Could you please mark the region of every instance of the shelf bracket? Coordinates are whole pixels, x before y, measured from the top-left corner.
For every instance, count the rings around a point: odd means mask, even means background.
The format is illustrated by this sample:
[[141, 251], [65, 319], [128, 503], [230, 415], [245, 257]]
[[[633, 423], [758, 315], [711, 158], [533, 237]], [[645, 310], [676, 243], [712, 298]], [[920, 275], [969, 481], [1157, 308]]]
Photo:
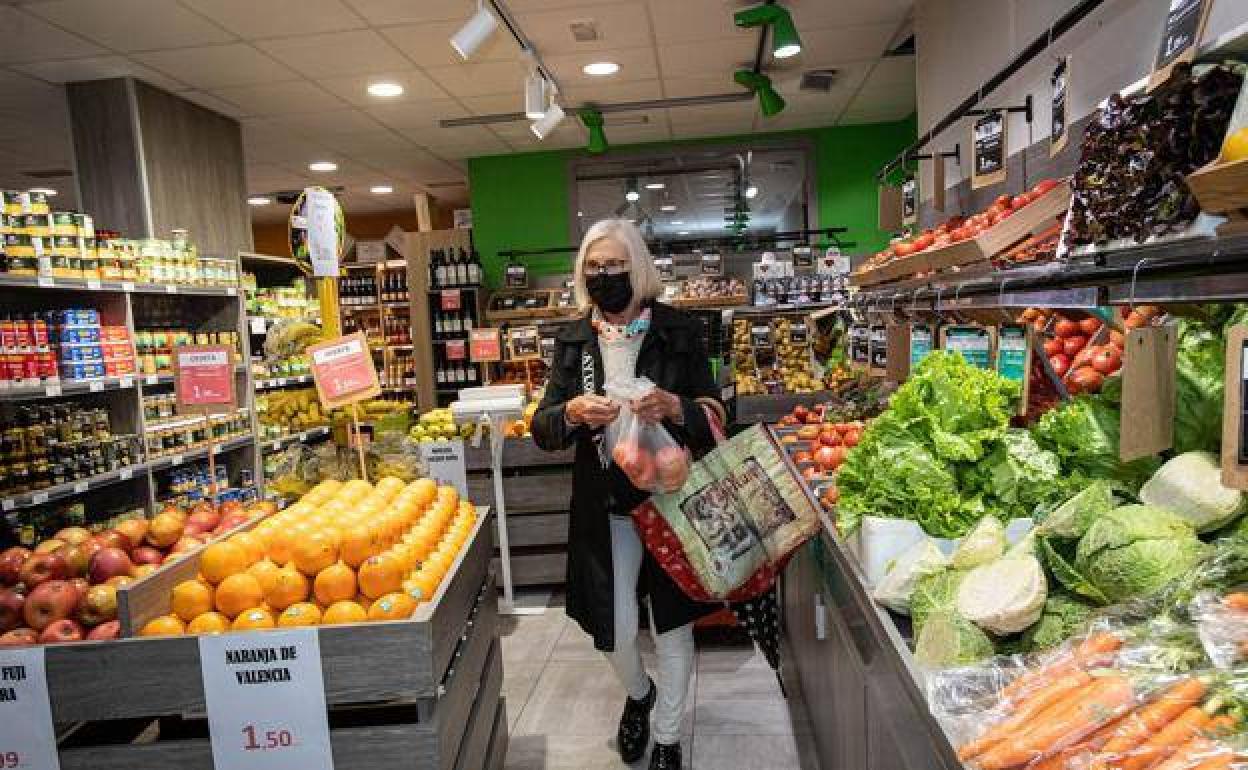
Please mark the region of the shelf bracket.
[[1023, 105], [1017, 105], [989, 108], [978, 108], [967, 110], [964, 114], [968, 116], [981, 116], [992, 113], [999, 112], [1014, 114], [1021, 113], [1025, 115], [1025, 123], [1032, 124], [1034, 115], [1032, 94], [1028, 94], [1025, 99]]

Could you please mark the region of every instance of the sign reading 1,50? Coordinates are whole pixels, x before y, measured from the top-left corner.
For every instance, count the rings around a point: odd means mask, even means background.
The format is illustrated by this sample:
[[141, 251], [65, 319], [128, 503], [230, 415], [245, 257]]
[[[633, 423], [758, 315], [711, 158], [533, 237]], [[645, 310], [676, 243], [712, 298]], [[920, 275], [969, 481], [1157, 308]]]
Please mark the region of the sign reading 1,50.
[[[247, 725], [241, 729], [245, 739], [243, 748], [248, 751], [257, 750], [265, 750], [289, 747], [294, 743], [292, 733], [288, 730], [266, 730], [261, 737], [253, 725]], [[0, 764], [0, 769], [6, 765]]]
[[17, 768], [22, 764], [21, 757], [18, 752], [14, 751], [0, 752], [0, 769], [7, 770], [10, 768]]

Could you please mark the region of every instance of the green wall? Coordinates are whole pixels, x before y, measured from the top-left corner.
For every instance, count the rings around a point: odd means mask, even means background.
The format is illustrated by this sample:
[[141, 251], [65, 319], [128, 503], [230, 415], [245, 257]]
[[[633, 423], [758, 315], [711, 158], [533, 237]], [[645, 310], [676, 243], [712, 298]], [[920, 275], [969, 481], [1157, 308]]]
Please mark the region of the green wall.
[[[585, 152], [581, 149], [560, 151], [477, 157], [468, 160], [474, 241], [486, 267], [490, 283], [497, 286], [503, 260], [497, 253], [509, 249], [527, 250], [572, 245], [569, 219], [568, 161]], [[889, 235], [876, 229], [877, 199], [874, 173], [916, 137], [915, 117], [898, 122], [849, 126], [615, 147], [611, 151], [650, 149], [686, 144], [739, 144], [758, 140], [805, 138], [814, 144], [817, 209], [820, 226], [844, 226], [850, 229], [845, 238], [856, 242], [855, 253], [877, 251], [886, 244]], [[525, 257], [524, 261], [534, 275], [565, 272], [571, 267], [569, 255]]]

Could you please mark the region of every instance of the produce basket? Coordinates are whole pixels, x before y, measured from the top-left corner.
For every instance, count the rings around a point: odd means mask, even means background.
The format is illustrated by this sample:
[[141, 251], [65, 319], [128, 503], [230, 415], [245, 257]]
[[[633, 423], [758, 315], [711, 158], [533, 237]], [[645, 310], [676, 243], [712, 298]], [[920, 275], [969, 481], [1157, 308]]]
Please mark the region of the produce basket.
[[1243, 225], [1246, 218], [1245, 211], [1248, 207], [1248, 158], [1236, 161], [1221, 163], [1215, 161], [1186, 176], [1187, 185], [1199, 202], [1203, 211], [1226, 215]]
[[930, 269], [938, 271], [987, 261], [1022, 241], [1051, 227], [1054, 220], [1069, 208], [1072, 192], [1069, 180], [1061, 180], [1056, 186], [976, 237], [922, 253], [928, 258]]

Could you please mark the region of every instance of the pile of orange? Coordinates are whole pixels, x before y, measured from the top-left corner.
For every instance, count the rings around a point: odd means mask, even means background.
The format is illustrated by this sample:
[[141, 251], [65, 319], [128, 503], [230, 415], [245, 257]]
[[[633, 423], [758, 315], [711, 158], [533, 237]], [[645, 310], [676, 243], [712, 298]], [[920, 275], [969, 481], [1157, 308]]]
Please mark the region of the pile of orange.
[[431, 599], [471, 533], [477, 517], [473, 503], [460, 500], [456, 489], [423, 478], [408, 484], [388, 476], [371, 485], [361, 480], [321, 482], [292, 506], [265, 519], [252, 530], [209, 545], [200, 555], [199, 576], [173, 587], [169, 613], [153, 620], [142, 629], [141, 635], [201, 633], [408, 619], [420, 604]]

